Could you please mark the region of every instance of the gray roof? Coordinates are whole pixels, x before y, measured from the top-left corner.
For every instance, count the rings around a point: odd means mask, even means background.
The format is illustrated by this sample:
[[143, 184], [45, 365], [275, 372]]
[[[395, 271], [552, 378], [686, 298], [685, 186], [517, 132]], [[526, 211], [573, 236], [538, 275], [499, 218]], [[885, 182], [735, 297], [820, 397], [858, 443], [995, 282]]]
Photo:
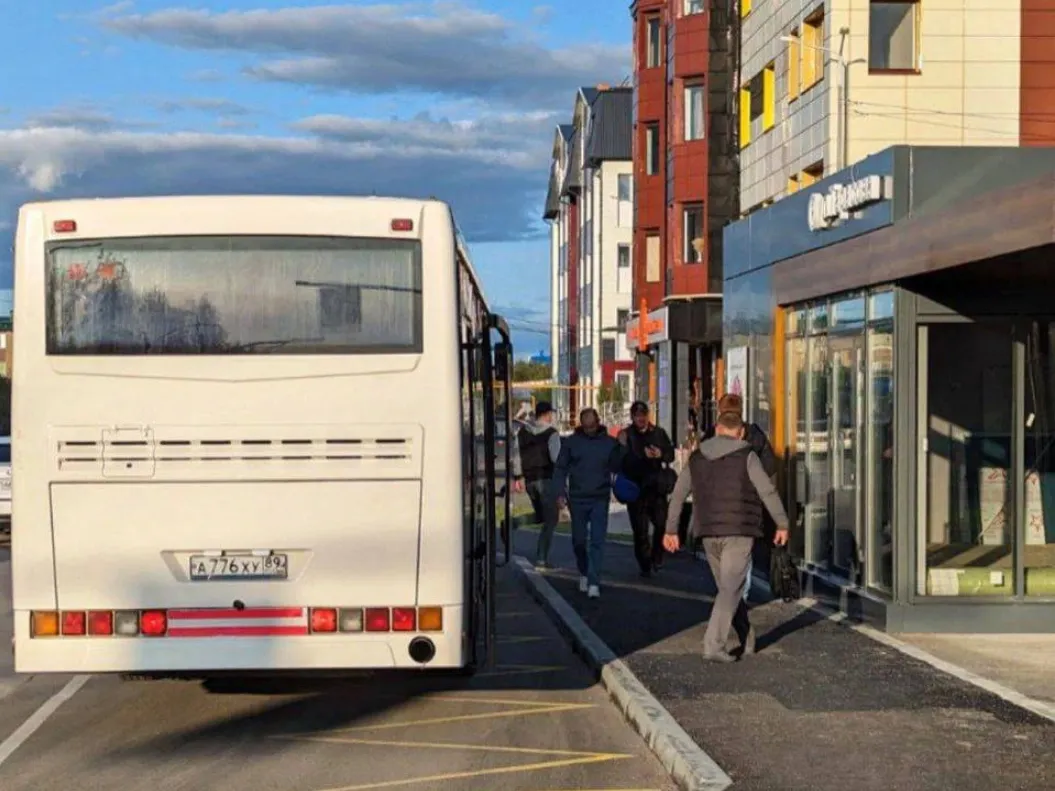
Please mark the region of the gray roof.
[[561, 124], [558, 128], [560, 133], [564, 140], [566, 142], [570, 140], [574, 132], [574, 124]]
[[590, 165], [605, 161], [628, 161], [632, 159], [632, 141], [633, 97], [632, 88], [615, 88], [599, 93], [592, 105], [593, 115], [591, 133], [586, 142], [586, 164]]
[[578, 192], [582, 190], [582, 160], [581, 147], [579, 143], [580, 133], [577, 129], [573, 134], [568, 144], [569, 148], [568, 166], [566, 171], [564, 183], [561, 190], [562, 195], [573, 191]]
[[588, 86], [590, 87], [585, 86], [580, 88], [580, 92], [582, 95], [585, 102], [588, 106], [593, 104], [600, 92], [596, 87]]

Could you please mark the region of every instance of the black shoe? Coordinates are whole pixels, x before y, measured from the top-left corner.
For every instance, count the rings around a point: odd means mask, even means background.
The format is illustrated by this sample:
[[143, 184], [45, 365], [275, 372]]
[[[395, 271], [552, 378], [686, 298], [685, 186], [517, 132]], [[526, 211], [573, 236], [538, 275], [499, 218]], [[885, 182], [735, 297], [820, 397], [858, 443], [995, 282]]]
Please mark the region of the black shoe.
[[651, 578], [652, 574], [652, 568], [645, 568], [640, 570], [640, 576], [643, 578]]

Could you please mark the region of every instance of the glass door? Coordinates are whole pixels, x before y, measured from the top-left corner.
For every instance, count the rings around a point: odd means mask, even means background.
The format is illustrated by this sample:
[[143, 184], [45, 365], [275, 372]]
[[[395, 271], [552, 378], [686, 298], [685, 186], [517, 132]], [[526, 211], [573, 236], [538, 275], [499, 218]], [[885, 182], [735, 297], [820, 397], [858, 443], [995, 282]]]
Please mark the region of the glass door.
[[850, 335], [832, 335], [829, 340], [831, 368], [831, 430], [832, 444], [830, 456], [831, 470], [831, 565], [834, 571], [852, 581], [857, 581], [861, 562], [861, 553], [859, 547], [859, 531], [862, 509], [861, 462], [864, 389], [864, 351], [863, 336], [859, 333]]

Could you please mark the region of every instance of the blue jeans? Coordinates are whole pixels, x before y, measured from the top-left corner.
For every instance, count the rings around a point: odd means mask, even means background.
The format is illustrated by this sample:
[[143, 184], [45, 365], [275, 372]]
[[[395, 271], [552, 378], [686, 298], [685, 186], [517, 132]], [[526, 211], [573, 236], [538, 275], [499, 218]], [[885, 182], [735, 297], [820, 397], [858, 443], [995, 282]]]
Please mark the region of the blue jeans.
[[587, 577], [589, 586], [599, 586], [603, 554], [607, 535], [609, 516], [609, 497], [586, 500], [570, 501], [569, 508], [572, 525], [572, 541], [578, 569], [580, 574]]

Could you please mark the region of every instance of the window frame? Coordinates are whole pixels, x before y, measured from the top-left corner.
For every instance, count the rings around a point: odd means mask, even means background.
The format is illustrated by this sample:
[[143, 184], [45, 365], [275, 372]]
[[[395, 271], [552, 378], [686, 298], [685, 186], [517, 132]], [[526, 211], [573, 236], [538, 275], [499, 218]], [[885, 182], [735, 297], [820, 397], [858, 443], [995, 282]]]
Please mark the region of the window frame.
[[[707, 9], [705, 0], [683, 0], [682, 9], [682, 16], [693, 16], [705, 13]], [[693, 6], [698, 5], [698, 10], [693, 10]]]
[[682, 261], [683, 265], [695, 265], [704, 263], [704, 252], [697, 252], [692, 243], [689, 232], [689, 217], [698, 211], [700, 230], [700, 238], [704, 238], [706, 229], [706, 221], [703, 202], [682, 204], [682, 234], [683, 238]]
[[658, 68], [664, 65], [663, 60], [663, 41], [661, 20], [658, 14], [645, 17], [645, 68]]
[[[921, 0], [869, 0], [868, 53], [868, 74], [887, 75], [913, 75], [921, 73], [921, 24], [922, 20], [921, 7]], [[912, 66], [892, 66], [886, 67], [873, 65], [872, 56], [873, 34], [877, 30], [872, 23], [872, 7], [881, 6], [911, 6], [912, 32]]]
[[[706, 99], [706, 88], [705, 81], [701, 78], [687, 80], [683, 87], [683, 114], [684, 118], [683, 139], [687, 142], [702, 140], [706, 139], [707, 104]], [[698, 94], [700, 98], [699, 129], [693, 133], [694, 104], [690, 98]]]
[[659, 123], [657, 122], [649, 122], [645, 124], [644, 134], [645, 162], [645, 174], [651, 176], [659, 174], [659, 162], [661, 153]]
[[823, 80], [825, 75], [824, 25], [825, 21], [824, 6], [821, 6], [805, 18], [802, 24], [800, 71], [801, 93], [805, 93]]

